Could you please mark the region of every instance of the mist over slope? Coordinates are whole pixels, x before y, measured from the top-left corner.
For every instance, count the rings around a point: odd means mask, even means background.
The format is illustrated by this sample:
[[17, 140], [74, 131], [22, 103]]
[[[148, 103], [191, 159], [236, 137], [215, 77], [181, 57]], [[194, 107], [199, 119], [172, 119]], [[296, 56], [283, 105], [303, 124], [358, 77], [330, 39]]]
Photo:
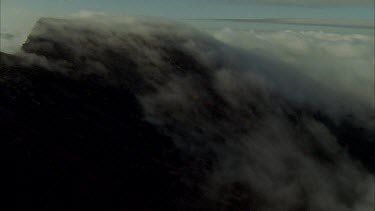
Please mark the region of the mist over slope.
[[[42, 151], [42, 156], [34, 155], [32, 164], [22, 161], [25, 167], [36, 165], [38, 170], [31, 173], [65, 184], [72, 184], [73, 199], [64, 198], [64, 187], [47, 188], [52, 195], [39, 197], [38, 201], [54, 206], [56, 201], [65, 201], [66, 206], [106, 203], [133, 210], [328, 210], [332, 211], [359, 210], [371, 210], [374, 205], [371, 175], [374, 170], [374, 103], [370, 88], [373, 83], [368, 66], [374, 60], [361, 56], [357, 59], [349, 54], [358, 71], [346, 66], [344, 77], [339, 66], [322, 63], [316, 65], [309, 59], [297, 54], [303, 51], [311, 58], [311, 52], [324, 49], [325, 44], [310, 51], [306, 51], [304, 38], [294, 39], [302, 45], [294, 45], [294, 49], [275, 46], [274, 37], [252, 36], [265, 42], [255, 47], [250, 43], [240, 43], [242, 39], [230, 39], [236, 36], [227, 31], [212, 36], [184, 25], [162, 20], [151, 20], [140, 18], [104, 18], [98, 22], [88, 19], [63, 20], [42, 18], [36, 25], [18, 56], [2, 55], [1, 84], [1, 107], [2, 122], [9, 130], [0, 131], [10, 140], [37, 154]], [[48, 159], [60, 170], [56, 175], [51, 175]], [[95, 178], [82, 188], [76, 187], [88, 178]], [[82, 196], [88, 200], [81, 202], [75, 201]], [[26, 184], [34, 181], [22, 178]], [[69, 175], [61, 178], [58, 173]], [[88, 169], [78, 170], [85, 165]], [[76, 172], [81, 178], [74, 177]]]

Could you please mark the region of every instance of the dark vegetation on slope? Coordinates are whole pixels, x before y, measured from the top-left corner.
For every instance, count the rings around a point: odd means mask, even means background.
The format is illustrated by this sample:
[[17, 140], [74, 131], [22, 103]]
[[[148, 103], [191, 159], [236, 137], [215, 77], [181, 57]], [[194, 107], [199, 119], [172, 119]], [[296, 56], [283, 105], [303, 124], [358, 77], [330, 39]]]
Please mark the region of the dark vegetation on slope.
[[[78, 81], [57, 73], [44, 70], [38, 67], [30, 68], [2, 63], [0, 73], [0, 135], [11, 147], [11, 153], [17, 166], [16, 176], [19, 206], [51, 210], [85, 210], [89, 208], [99, 208], [103, 209], [120, 208], [135, 210], [175, 210], [175, 205], [183, 203], [178, 198], [184, 198], [184, 193], [190, 190], [193, 196], [199, 196], [193, 186], [183, 184], [180, 180], [195, 180], [191, 172], [195, 169], [185, 167], [187, 162], [195, 163], [194, 158], [185, 157], [175, 148], [171, 139], [157, 132], [155, 128], [142, 120], [142, 114], [134, 96], [126, 90], [100, 84], [94, 75]], [[1, 53], [2, 61], [11, 60], [17, 62], [17, 58]], [[198, 180], [190, 183], [199, 183]], [[183, 206], [190, 207], [189, 203]]]
[[84, 210], [89, 209], [120, 210], [216, 210], [220, 208], [226, 210], [248, 206], [248, 198], [241, 196], [247, 190], [237, 185], [230, 188], [236, 195], [228, 202], [223, 203], [206, 199], [199, 186], [205, 182], [205, 172], [210, 170], [211, 163], [215, 158], [210, 155], [199, 157], [193, 157], [179, 150], [169, 137], [159, 133], [156, 128], [143, 120], [142, 112], [133, 94], [127, 90], [102, 83], [102, 79], [92, 74], [76, 80], [59, 73], [46, 70], [41, 67], [24, 67], [17, 57], [1, 53], [0, 86], [0, 136], [10, 146], [11, 162], [16, 163], [17, 201], [16, 209], [63, 210]]

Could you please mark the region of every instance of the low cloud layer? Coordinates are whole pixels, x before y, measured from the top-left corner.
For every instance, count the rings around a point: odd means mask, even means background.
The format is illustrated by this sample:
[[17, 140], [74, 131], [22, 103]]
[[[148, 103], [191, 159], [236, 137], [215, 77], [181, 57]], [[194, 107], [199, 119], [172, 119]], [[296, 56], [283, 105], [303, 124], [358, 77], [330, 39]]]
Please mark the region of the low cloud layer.
[[354, 128], [363, 128], [363, 132], [357, 133], [358, 140], [369, 144], [374, 121], [372, 90], [374, 85], [372, 68], [374, 64], [373, 38], [361, 35], [342, 35], [319, 32], [293, 32], [289, 31], [273, 33], [239, 32], [226, 29], [210, 35], [184, 25], [162, 20], [130, 18], [104, 18], [99, 21], [77, 19], [73, 20], [41, 19], [23, 47], [24, 52], [19, 54], [31, 63], [77, 78], [93, 74], [103, 77], [109, 84], [128, 89], [136, 95], [144, 110], [144, 118], [174, 140], [176, 145], [188, 154], [200, 158], [208, 168], [196, 171], [204, 172], [205, 183], [199, 188], [205, 193], [203, 199], [214, 203], [212, 210], [239, 209], [254, 210], [364, 211], [371, 210], [374, 206], [371, 174], [358, 159], [344, 147], [356, 147], [345, 143], [345, 131], [354, 132]]
[[369, 0], [224, 0], [231, 3], [246, 3], [267, 4], [286, 5], [305, 6], [335, 6], [356, 5], [373, 5], [375, 1]]
[[70, 16], [76, 17], [87, 18], [91, 18], [96, 16], [97, 17], [101, 16], [105, 16], [106, 14], [102, 12], [91, 11], [89, 10], [80, 10], [79, 12], [75, 13], [74, 13]]
[[192, 19], [195, 20], [204, 20], [215, 21], [226, 22], [249, 23], [261, 23], [268, 24], [266, 23], [275, 24], [298, 25], [307, 26], [311, 26], [332, 27], [350, 28], [365, 29], [373, 29], [374, 27], [374, 21], [368, 20], [359, 20], [355, 21], [343, 20], [334, 20], [304, 19], [296, 19], [276, 18], [271, 18], [267, 19]]

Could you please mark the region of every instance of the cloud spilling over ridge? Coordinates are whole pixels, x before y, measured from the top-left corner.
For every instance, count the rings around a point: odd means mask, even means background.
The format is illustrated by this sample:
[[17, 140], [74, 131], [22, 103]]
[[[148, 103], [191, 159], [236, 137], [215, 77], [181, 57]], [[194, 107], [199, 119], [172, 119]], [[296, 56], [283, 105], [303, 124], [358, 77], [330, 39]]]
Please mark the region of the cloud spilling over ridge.
[[[355, 147], [358, 142], [370, 145], [374, 117], [370, 86], [374, 84], [370, 69], [374, 62], [372, 53], [368, 46], [374, 42], [368, 37], [357, 35], [341, 35], [312, 32], [290, 32], [266, 33], [246, 32], [238, 34], [228, 29], [214, 34], [216, 38], [187, 26], [166, 21], [131, 18], [104, 18], [100, 21], [75, 19], [71, 20], [41, 19], [25, 43], [22, 56], [31, 63], [78, 78], [92, 74], [100, 76], [106, 83], [128, 89], [136, 95], [144, 110], [145, 119], [156, 126], [165, 134], [173, 138], [176, 144], [187, 153], [202, 158], [202, 162], [212, 163], [212, 168], [205, 173], [206, 183], [201, 187], [208, 201], [214, 201], [220, 210], [246, 209], [267, 210], [300, 210], [361, 211], [369, 210], [374, 206], [371, 174], [342, 145], [353, 142], [349, 147]], [[358, 136], [347, 138], [345, 130]], [[353, 128], [362, 128], [361, 132], [355, 132]]]

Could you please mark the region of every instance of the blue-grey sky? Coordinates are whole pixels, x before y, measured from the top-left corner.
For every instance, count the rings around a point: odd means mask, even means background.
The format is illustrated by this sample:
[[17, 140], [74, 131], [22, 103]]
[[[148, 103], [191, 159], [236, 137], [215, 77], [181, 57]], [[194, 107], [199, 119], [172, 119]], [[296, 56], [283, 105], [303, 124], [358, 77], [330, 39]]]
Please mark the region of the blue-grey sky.
[[54, 15], [67, 15], [82, 10], [89, 10], [107, 13], [117, 15], [136, 15], [159, 16], [178, 19], [179, 18], [303, 18], [366, 19], [374, 19], [374, 8], [371, 0], [272, 0], [1, 0], [2, 4], [2, 16], [6, 17], [15, 15], [21, 12], [33, 13], [35, 15], [49, 16]]

